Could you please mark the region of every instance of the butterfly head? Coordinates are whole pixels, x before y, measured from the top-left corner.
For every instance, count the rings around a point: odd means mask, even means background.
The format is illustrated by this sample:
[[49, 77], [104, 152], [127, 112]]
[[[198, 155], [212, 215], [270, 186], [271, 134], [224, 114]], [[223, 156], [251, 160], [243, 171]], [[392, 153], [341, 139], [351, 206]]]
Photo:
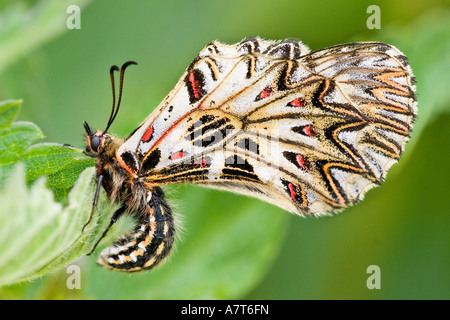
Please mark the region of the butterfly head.
[[108, 149], [108, 145], [112, 142], [112, 137], [107, 133], [103, 131], [99, 130], [93, 131], [85, 121], [83, 124], [85, 129], [86, 139], [86, 154], [93, 157], [98, 157], [104, 150]]

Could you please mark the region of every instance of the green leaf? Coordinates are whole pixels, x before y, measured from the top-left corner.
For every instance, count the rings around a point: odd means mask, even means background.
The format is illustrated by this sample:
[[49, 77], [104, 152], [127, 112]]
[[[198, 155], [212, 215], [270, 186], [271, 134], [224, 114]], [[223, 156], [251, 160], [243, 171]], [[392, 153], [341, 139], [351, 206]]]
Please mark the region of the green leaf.
[[[61, 145], [48, 143], [32, 145], [44, 136], [41, 130], [31, 122], [13, 122], [21, 106], [21, 100], [0, 102], [0, 183], [3, 187], [0, 193], [0, 241], [3, 245], [0, 249], [0, 285], [32, 279], [62, 267], [86, 254], [91, 248], [95, 240], [105, 227], [102, 223], [101, 214], [104, 204], [110, 203], [103, 195], [90, 223], [82, 234], [82, 227], [88, 220], [92, 207], [94, 168], [85, 169], [94, 165], [93, 161], [82, 154], [81, 150]], [[65, 204], [55, 202], [54, 195]], [[111, 205], [106, 205], [109, 212]], [[29, 191], [26, 186], [31, 186]]]
[[5, 128], [10, 127], [13, 121], [16, 117], [21, 105], [22, 101], [20, 100], [12, 100], [8, 101], [0, 102], [0, 128]]
[[56, 199], [60, 201], [64, 200], [80, 174], [87, 167], [96, 165], [94, 160], [83, 155], [81, 150], [67, 146], [51, 143], [47, 143], [32, 145], [44, 136], [43, 132], [34, 124], [29, 122], [13, 122], [20, 108], [22, 100], [1, 102], [0, 105], [0, 186], [11, 172], [12, 168], [19, 162], [23, 162], [26, 167], [26, 181], [28, 186], [41, 176], [47, 176], [47, 185], [55, 194]]
[[[53, 200], [53, 193], [45, 187], [45, 178], [39, 178], [28, 191], [25, 183], [24, 166], [19, 163], [12, 172], [0, 193], [0, 241], [2, 245], [0, 252], [0, 285], [9, 284], [36, 278], [63, 267], [89, 252], [96, 238], [95, 235], [103, 230], [105, 221], [99, 214], [94, 214], [92, 221], [81, 234], [83, 224], [88, 220], [92, 203], [94, 168], [88, 168], [82, 174], [68, 197], [68, 205], [64, 207]], [[100, 209], [109, 202], [102, 196]]]
[[28, 149], [23, 160], [27, 168], [27, 183], [28, 185], [34, 181], [39, 177], [43, 175], [47, 176], [47, 185], [55, 194], [55, 198], [59, 201], [65, 198], [82, 171], [86, 168], [94, 165], [95, 163], [92, 158], [88, 158], [82, 154], [81, 150], [57, 144], [46, 143], [35, 145]]

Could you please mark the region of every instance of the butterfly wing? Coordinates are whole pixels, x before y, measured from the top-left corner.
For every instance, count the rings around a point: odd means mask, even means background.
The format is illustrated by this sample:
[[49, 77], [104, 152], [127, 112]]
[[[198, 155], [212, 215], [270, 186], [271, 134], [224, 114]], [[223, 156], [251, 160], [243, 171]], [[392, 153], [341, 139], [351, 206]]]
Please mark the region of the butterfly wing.
[[124, 167], [151, 186], [175, 183], [196, 183], [249, 195], [265, 200], [297, 214], [323, 214], [341, 209], [360, 200], [365, 192], [382, 181], [391, 165], [397, 161], [409, 136], [416, 111], [413, 77], [404, 55], [394, 47], [381, 43], [351, 43], [309, 53], [308, 47], [297, 41], [274, 42], [256, 38], [246, 40], [234, 45], [225, 45], [215, 42], [207, 46], [191, 64], [176, 86], [160, 105], [125, 142], [118, 151], [118, 157]]

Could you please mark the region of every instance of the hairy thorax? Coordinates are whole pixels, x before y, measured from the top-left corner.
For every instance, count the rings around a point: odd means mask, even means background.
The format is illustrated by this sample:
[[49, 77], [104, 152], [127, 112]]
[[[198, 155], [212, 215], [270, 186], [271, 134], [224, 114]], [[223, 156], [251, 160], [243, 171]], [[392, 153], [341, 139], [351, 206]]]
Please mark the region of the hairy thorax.
[[105, 142], [103, 147], [103, 151], [97, 161], [97, 168], [101, 168], [104, 177], [102, 183], [109, 197], [113, 202], [120, 203], [126, 203], [128, 208], [127, 212], [138, 212], [142, 210], [142, 204], [145, 204], [145, 199], [147, 198], [148, 188], [144, 187], [144, 182], [133, 174], [124, 169], [117, 157], [117, 149], [122, 144], [121, 140], [109, 135], [105, 135]]

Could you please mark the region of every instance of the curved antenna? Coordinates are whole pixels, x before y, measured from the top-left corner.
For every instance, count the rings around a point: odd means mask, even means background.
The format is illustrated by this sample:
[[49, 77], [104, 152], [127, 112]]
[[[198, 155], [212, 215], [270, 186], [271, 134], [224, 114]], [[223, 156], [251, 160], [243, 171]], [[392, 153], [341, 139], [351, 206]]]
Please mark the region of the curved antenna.
[[119, 97], [118, 102], [116, 108], [115, 105], [115, 95], [114, 74], [113, 76], [114, 71], [118, 71], [119, 69], [116, 65], [112, 66], [110, 70], [110, 74], [112, 86], [113, 96], [113, 105], [109, 120], [105, 129], [102, 134], [106, 133], [109, 128], [114, 121], [119, 109], [121, 101], [123, 89], [123, 82], [125, 69], [130, 65], [136, 65], [138, 64], [134, 61], [129, 61], [125, 63], [124, 63], [120, 69], [120, 78]]
[[105, 133], [108, 129], [109, 127], [112, 123], [113, 115], [115, 111], [115, 90], [114, 75], [114, 71], [118, 71], [119, 69], [116, 65], [112, 65], [110, 69], [110, 75], [112, 91], [113, 100], [112, 107], [109, 119], [107, 123], [106, 129], [102, 132]]

